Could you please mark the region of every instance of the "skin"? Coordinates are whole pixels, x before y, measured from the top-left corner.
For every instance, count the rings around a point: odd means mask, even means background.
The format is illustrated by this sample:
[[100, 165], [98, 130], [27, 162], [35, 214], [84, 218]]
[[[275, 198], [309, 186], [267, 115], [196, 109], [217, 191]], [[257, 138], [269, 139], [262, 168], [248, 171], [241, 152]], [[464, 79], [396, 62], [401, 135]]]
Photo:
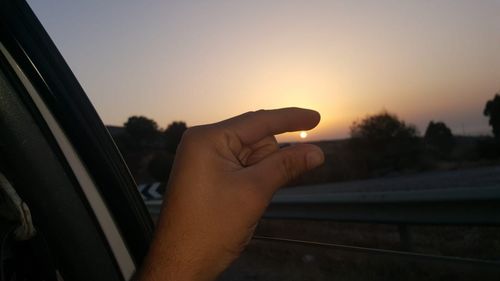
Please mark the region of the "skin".
[[274, 110], [262, 110], [246, 113], [218, 123], [190, 128], [184, 134], [178, 149], [168, 186], [169, 193], [163, 205], [152, 244], [139, 277], [140, 281], [179, 280], [214, 280], [238, 257], [250, 240], [257, 224], [276, 191], [283, 185], [297, 176], [322, 164], [325, 156], [319, 147], [309, 144], [299, 144], [279, 149], [274, 135], [286, 132], [312, 129], [320, 122], [320, 115], [315, 111], [297, 108], [285, 108]]

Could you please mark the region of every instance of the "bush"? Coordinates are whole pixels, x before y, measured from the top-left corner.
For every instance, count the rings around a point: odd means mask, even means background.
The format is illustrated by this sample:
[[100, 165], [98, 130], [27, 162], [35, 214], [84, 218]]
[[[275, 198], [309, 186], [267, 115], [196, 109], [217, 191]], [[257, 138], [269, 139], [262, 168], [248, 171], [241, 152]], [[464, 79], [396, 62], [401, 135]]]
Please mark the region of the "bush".
[[431, 121], [428, 126], [425, 133], [424, 140], [426, 146], [426, 150], [432, 154], [435, 157], [439, 159], [448, 159], [453, 148], [455, 143], [454, 138], [452, 132], [445, 123], [441, 122], [435, 122]]
[[167, 182], [169, 178], [170, 172], [173, 165], [174, 157], [172, 154], [163, 152], [161, 153], [156, 153], [150, 161], [148, 165], [148, 171], [153, 178], [157, 181], [162, 182]]
[[369, 176], [374, 174], [385, 174], [395, 170], [400, 170], [408, 168], [413, 168], [416, 166], [421, 149], [421, 144], [416, 127], [406, 123], [393, 114], [383, 111], [381, 113], [369, 116], [358, 122], [354, 122], [351, 128], [350, 148], [355, 154], [355, 160], [357, 168], [363, 171]]
[[477, 150], [480, 158], [483, 159], [490, 159], [488, 160], [496, 159], [500, 157], [500, 149], [498, 143], [492, 138], [487, 138], [489, 139], [485, 139], [478, 141], [477, 146]]
[[489, 123], [492, 128], [497, 143], [500, 143], [500, 93], [497, 93], [492, 100], [487, 101], [483, 113], [485, 116], [489, 117]]
[[183, 133], [187, 130], [187, 126], [185, 122], [180, 121], [176, 121], [174, 122], [173, 122], [166, 128], [164, 132], [165, 138], [165, 149], [169, 152], [175, 154], [178, 146], [181, 140]]

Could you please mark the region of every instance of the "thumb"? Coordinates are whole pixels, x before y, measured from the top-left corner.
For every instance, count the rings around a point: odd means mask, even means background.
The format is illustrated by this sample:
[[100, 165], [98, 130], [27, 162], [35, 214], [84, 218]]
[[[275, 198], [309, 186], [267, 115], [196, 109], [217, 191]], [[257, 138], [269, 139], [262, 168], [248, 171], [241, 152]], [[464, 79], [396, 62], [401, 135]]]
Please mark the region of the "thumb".
[[254, 165], [249, 167], [250, 177], [255, 183], [268, 191], [272, 195], [278, 188], [307, 171], [316, 168], [324, 162], [324, 155], [321, 149], [317, 146], [309, 144], [300, 144], [283, 148], [271, 154]]

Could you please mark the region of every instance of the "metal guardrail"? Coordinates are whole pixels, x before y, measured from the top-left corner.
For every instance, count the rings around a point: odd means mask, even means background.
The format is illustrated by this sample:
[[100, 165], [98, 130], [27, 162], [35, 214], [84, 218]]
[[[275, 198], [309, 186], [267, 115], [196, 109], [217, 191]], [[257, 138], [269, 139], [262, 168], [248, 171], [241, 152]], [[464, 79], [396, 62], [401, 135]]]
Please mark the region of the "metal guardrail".
[[283, 194], [277, 194], [265, 214], [264, 218], [277, 219], [303, 219], [395, 224], [474, 224], [485, 225], [500, 225], [500, 186], [470, 188], [418, 190], [404, 191], [358, 192], [327, 194], [302, 195], [298, 194], [291, 195]]
[[161, 209], [162, 200], [148, 200], [150, 201], [145, 201], [145, 203], [151, 215], [155, 218], [159, 216]]
[[[441, 189], [401, 191], [342, 192], [325, 194], [289, 194], [285, 192], [276, 194], [263, 218], [274, 219], [298, 219], [344, 221], [349, 222], [383, 223], [394, 224], [467, 224], [490, 225], [500, 225], [500, 186], [493, 186], [489, 187], [464, 188], [456, 189]], [[160, 213], [161, 200], [147, 200], [146, 204], [151, 214], [156, 217]]]
[[[424, 173], [405, 177], [383, 178], [369, 180], [285, 188], [277, 192], [264, 216], [270, 219], [297, 219], [396, 224], [457, 224], [500, 225], [500, 167], [485, 167], [476, 169]], [[141, 185], [138, 187], [152, 215], [159, 215], [161, 195], [157, 190], [162, 186], [157, 183]]]
[[[394, 223], [411, 221], [417, 223], [465, 223], [498, 224], [500, 219], [496, 215], [500, 204], [500, 166], [440, 172], [430, 172], [407, 176], [314, 185], [285, 188], [277, 192], [265, 216], [271, 218], [323, 219], [349, 221], [366, 221]], [[154, 206], [160, 204], [154, 200], [161, 200], [161, 195], [159, 191], [163, 186], [157, 182], [138, 186], [144, 199], [154, 212]]]

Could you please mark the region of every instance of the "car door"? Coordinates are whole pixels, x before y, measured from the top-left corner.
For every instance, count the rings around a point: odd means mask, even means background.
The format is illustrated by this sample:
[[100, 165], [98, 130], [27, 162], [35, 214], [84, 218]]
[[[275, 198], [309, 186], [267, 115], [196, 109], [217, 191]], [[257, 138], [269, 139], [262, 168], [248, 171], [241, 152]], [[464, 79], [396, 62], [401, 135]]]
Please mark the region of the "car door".
[[[25, 1], [0, 1], [0, 144], [1, 175], [6, 179], [3, 186], [10, 185], [31, 212], [32, 221], [37, 234], [24, 239], [38, 239], [36, 246], [32, 245], [19, 256], [9, 254], [3, 260], [6, 275], [21, 274], [16, 264], [21, 264], [25, 257], [37, 255], [41, 244], [46, 251], [31, 263], [36, 265], [43, 261], [51, 261], [44, 268], [66, 280], [130, 280], [146, 254], [152, 234], [152, 221], [137, 190], [134, 182], [111, 138], [76, 79]], [[15, 249], [26, 246], [10, 235], [5, 235], [6, 241]]]

